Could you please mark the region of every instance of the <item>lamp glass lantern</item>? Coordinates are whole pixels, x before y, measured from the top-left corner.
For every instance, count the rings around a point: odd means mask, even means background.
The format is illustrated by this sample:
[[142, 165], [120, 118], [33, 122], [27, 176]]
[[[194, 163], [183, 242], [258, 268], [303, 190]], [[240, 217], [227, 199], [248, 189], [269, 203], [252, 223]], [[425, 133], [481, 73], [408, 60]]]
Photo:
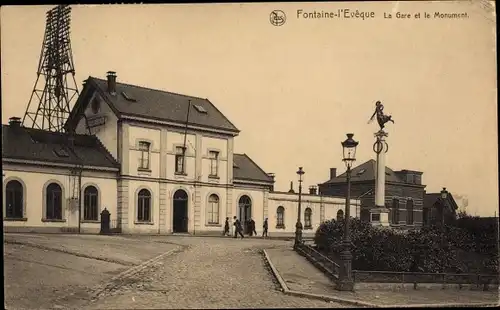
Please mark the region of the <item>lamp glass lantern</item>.
[[303, 171], [303, 167], [299, 167], [298, 171], [296, 172], [298, 176], [299, 174], [299, 181], [303, 180], [302, 179], [302, 175], [306, 173]]
[[349, 170], [351, 168], [353, 163], [356, 159], [356, 149], [359, 142], [355, 141], [353, 138], [354, 134], [350, 133], [347, 134], [347, 138], [345, 141], [341, 142], [343, 149], [343, 160]]

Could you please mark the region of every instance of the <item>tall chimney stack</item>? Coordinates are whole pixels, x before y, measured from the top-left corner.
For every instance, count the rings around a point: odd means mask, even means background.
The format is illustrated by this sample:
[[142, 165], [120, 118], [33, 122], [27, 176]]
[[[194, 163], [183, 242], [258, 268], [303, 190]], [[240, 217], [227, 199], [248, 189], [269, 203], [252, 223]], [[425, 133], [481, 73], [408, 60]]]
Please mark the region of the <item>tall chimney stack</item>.
[[110, 94], [115, 95], [116, 93], [116, 72], [112, 71], [108, 71], [107, 74], [107, 90]]
[[332, 179], [336, 177], [336, 170], [338, 169], [334, 168], [330, 168], [330, 179]]

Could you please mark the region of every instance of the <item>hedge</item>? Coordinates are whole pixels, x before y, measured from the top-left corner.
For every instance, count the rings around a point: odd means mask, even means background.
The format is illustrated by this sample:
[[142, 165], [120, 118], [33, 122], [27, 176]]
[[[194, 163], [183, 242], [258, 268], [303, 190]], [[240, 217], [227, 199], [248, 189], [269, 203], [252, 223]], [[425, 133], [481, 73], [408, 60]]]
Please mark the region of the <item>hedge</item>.
[[[384, 228], [374, 227], [369, 223], [355, 219], [350, 220], [353, 261], [353, 269], [360, 270], [432, 272], [467, 273], [471, 272], [498, 273], [498, 234], [496, 229], [480, 229], [476, 230], [457, 226], [423, 228], [417, 231], [402, 232]], [[319, 251], [337, 260], [342, 249], [342, 242], [344, 227], [344, 221], [329, 220], [320, 225], [315, 235], [315, 242]]]

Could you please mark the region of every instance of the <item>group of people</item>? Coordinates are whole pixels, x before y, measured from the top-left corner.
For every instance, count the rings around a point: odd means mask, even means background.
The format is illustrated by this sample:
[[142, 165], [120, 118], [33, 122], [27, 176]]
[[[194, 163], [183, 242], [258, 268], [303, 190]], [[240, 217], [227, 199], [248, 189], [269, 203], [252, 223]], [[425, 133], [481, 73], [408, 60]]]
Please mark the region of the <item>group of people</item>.
[[[238, 238], [238, 234], [239, 236], [240, 234], [241, 238], [244, 238], [244, 231], [243, 226], [240, 220], [235, 216], [233, 217], [234, 223], [233, 221], [234, 231], [234, 238]], [[249, 236], [258, 235], [255, 229], [255, 222], [254, 220], [250, 218], [250, 219], [246, 221], [247, 232], [246, 230], [246, 232]], [[230, 236], [229, 216], [228, 218], [227, 216], [225, 223], [223, 234], [225, 236]], [[263, 230], [262, 237], [267, 237], [268, 235], [268, 220], [266, 217], [263, 224]]]

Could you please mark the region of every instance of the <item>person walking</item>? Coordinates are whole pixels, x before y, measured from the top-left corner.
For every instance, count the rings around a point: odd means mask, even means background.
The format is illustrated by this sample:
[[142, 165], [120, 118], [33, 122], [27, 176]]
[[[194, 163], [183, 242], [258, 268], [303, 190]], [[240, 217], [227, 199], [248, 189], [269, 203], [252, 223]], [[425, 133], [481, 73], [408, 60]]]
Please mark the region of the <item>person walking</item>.
[[255, 228], [255, 222], [251, 217], [250, 222], [250, 235], [255, 234], [253, 235], [258, 236], [256, 231]]
[[268, 218], [265, 218], [263, 226], [263, 232], [262, 237], [268, 237]]
[[234, 238], [237, 238], [239, 234], [243, 240], [244, 236], [242, 232], [243, 229], [240, 221], [234, 215], [233, 220], [234, 218], [234, 224], [233, 224], [235, 228]]
[[223, 234], [223, 236], [229, 236], [230, 234], [229, 217], [226, 217], [224, 229]]

